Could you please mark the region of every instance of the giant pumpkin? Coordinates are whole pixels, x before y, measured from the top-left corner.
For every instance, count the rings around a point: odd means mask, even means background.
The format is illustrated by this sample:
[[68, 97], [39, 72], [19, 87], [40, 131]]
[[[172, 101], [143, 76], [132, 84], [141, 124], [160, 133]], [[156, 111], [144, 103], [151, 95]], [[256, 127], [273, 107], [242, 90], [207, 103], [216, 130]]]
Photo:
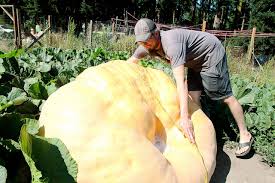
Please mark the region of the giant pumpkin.
[[40, 125], [45, 127], [46, 137], [56, 137], [63, 141], [78, 164], [78, 174], [77, 179], [79, 183], [188, 183], [208, 182], [214, 170], [216, 162], [216, 145], [215, 132], [211, 122], [198, 106], [189, 99], [189, 111], [194, 127], [196, 144], [191, 144], [178, 127], [179, 109], [176, 87], [172, 79], [161, 71], [122, 61], [110, 61], [110, 62], [86, 69], [73, 81], [60, 88], [48, 98], [44, 105], [39, 119]]

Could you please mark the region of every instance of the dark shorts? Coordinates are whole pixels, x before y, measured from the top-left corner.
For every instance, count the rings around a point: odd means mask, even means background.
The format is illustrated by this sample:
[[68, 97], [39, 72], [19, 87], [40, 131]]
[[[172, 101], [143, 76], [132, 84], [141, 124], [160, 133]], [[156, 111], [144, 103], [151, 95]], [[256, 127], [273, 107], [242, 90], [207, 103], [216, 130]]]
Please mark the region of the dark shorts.
[[226, 55], [225, 55], [222, 60], [220, 60], [218, 64], [211, 67], [210, 68], [200, 72], [196, 72], [193, 70], [189, 68], [188, 69], [187, 82], [188, 80], [188, 90], [191, 91], [205, 91], [206, 94], [213, 100], [221, 100], [233, 95], [231, 86], [230, 81], [227, 64]]

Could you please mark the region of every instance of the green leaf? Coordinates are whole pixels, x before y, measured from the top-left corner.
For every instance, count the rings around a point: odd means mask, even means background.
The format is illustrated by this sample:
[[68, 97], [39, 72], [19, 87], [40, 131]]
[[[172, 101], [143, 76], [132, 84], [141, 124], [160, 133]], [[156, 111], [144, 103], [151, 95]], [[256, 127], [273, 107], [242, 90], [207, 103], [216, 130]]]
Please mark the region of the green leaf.
[[259, 121], [260, 123], [259, 116], [255, 113], [250, 113], [251, 118], [253, 121], [254, 126], [256, 126], [257, 128]]
[[3, 166], [0, 165], [0, 183], [5, 183], [7, 178], [7, 169]]
[[15, 49], [17, 50], [13, 50], [8, 53], [2, 54], [0, 54], [0, 58], [8, 58], [17, 57], [23, 53], [25, 51], [22, 49]]
[[242, 106], [243, 105], [252, 104], [254, 102], [255, 96], [256, 96], [254, 92], [251, 92], [243, 96], [238, 100]]
[[7, 98], [9, 98], [7, 99], [13, 102], [13, 105], [20, 105], [26, 101], [27, 101], [28, 98], [27, 97], [25, 92], [24, 91], [24, 90], [17, 88], [13, 87], [11, 93], [10, 91]]
[[3, 65], [4, 60], [1, 58], [0, 59], [0, 74], [1, 76], [4, 72], [5, 74], [5, 70], [6, 71], [4, 66]]
[[25, 84], [24, 85], [24, 90], [27, 91], [28, 91], [31, 85], [35, 83], [39, 82], [39, 79], [35, 77], [36, 78], [28, 78], [24, 80]]
[[8, 101], [6, 96], [0, 95], [0, 106], [6, 104]]
[[42, 100], [40, 99], [33, 99], [29, 100], [36, 106], [39, 107], [41, 103]]
[[258, 128], [260, 131], [264, 131], [269, 129], [271, 128], [271, 124], [272, 124], [271, 118], [270, 116], [265, 114], [264, 112], [261, 112], [258, 114], [259, 118], [259, 124]]
[[232, 90], [234, 94], [234, 96], [236, 96], [237, 98], [238, 93], [239, 89], [238, 91], [238, 86], [236, 84], [232, 83]]
[[46, 63], [44, 62], [40, 62], [39, 65], [38, 71], [43, 72], [49, 72], [51, 69], [51, 64]]
[[45, 62], [50, 62], [52, 60], [53, 56], [51, 55], [49, 55], [45, 52], [44, 52], [39, 55], [42, 61]]
[[55, 82], [52, 81], [46, 85], [46, 87], [48, 95], [49, 96], [53, 93], [59, 88], [57, 87]]
[[[5, 73], [14, 77], [18, 76], [20, 74], [20, 70], [19, 65], [17, 61], [14, 57], [11, 57], [11, 58], [4, 60], [4, 63], [3, 61], [2, 66], [4, 67], [5, 71]], [[2, 69], [3, 71], [3, 67]]]
[[20, 137], [20, 141], [22, 150], [25, 158], [30, 167], [32, 176], [33, 182], [39, 182], [56, 183], [54, 182], [63, 183], [75, 183], [77, 179], [77, 165], [75, 161], [71, 156], [65, 145], [58, 139], [52, 138], [46, 138], [34, 135], [29, 134], [25, 125], [21, 128]]
[[245, 116], [245, 121], [248, 128], [252, 128], [254, 126], [252, 118], [250, 114], [248, 113], [246, 113]]
[[48, 94], [46, 89], [42, 83], [41, 82], [37, 82], [33, 84], [32, 84], [27, 92], [28, 92], [28, 93], [32, 98], [37, 99], [46, 99], [48, 98]]
[[38, 134], [39, 130], [39, 121], [35, 119], [25, 118], [24, 121], [25, 119], [25, 123], [27, 127], [27, 132], [32, 135], [34, 135]]
[[13, 103], [13, 105], [17, 106], [22, 104], [28, 100], [28, 97], [25, 95], [21, 95], [23, 96], [18, 97], [12, 101]]
[[27, 131], [27, 125], [25, 124], [21, 127], [20, 134], [20, 144], [22, 151], [29, 155], [33, 154], [32, 153], [32, 141], [31, 137]]
[[44, 103], [45, 105], [46, 100], [42, 100], [42, 102], [40, 106], [39, 105], [39, 110], [41, 113]]
[[23, 150], [22, 152], [24, 157], [26, 161], [29, 166], [31, 172], [32, 182], [33, 183], [49, 183], [49, 181], [45, 178], [43, 178], [42, 173], [39, 169], [36, 168], [35, 161], [32, 160], [30, 156], [28, 156]]

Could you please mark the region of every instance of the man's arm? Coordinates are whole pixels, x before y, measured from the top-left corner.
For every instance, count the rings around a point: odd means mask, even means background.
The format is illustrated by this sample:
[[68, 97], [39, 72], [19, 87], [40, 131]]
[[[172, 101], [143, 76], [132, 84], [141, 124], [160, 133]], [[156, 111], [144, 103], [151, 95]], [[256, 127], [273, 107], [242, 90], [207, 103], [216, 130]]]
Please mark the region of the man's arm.
[[188, 138], [190, 142], [195, 143], [194, 133], [193, 126], [188, 114], [188, 93], [187, 80], [185, 80], [184, 75], [184, 65], [181, 65], [174, 68], [173, 69], [173, 74], [175, 78], [177, 86], [177, 90], [179, 98], [180, 106], [180, 119], [179, 123], [183, 131], [184, 135]]
[[133, 54], [127, 61], [127, 62], [134, 63], [138, 63], [140, 59], [141, 59], [148, 55], [150, 53], [145, 49], [147, 48], [145, 48], [141, 45], [140, 44]]
[[138, 63], [140, 59], [137, 58], [133, 56], [132, 56], [126, 61], [132, 63], [136, 63], [137, 64]]

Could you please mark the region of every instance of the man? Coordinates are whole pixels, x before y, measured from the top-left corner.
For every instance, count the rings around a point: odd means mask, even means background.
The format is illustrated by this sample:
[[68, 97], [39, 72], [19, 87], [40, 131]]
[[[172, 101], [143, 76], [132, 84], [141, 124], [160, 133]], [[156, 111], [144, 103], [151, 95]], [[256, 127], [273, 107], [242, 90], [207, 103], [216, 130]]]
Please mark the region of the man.
[[[180, 121], [179, 121], [185, 136], [189, 139], [191, 143], [195, 143], [194, 132], [192, 123], [188, 116], [188, 93], [193, 101], [200, 105], [200, 97], [202, 90], [213, 100], [221, 100], [227, 104], [237, 123], [240, 133], [240, 139], [238, 148], [236, 152], [236, 157], [244, 156], [250, 151], [253, 138], [245, 126], [243, 110], [240, 104], [233, 95], [230, 83], [225, 50], [220, 41], [215, 36], [205, 32], [196, 31], [181, 29], [175, 29], [167, 31], [159, 31], [153, 21], [145, 18], [139, 20], [135, 26], [135, 31], [136, 41], [139, 45], [134, 54], [126, 61], [136, 63], [147, 55], [156, 56], [160, 57], [169, 62], [170, 62], [176, 82], [180, 106]], [[185, 70], [186, 66], [188, 70], [187, 78], [188, 82], [184, 80]]]

